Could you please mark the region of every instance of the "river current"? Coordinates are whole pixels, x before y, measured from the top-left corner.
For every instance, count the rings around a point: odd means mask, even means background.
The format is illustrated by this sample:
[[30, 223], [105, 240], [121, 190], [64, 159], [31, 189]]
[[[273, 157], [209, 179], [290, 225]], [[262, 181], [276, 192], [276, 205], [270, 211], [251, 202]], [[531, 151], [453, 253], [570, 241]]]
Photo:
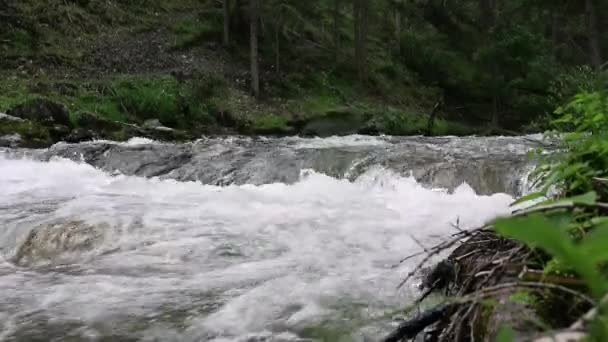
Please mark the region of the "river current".
[[46, 150], [0, 150], [0, 341], [377, 341], [397, 324], [401, 310], [419, 296], [415, 280], [398, 290], [397, 285], [419, 259], [399, 264], [401, 258], [433, 245], [456, 231], [453, 224], [468, 230], [509, 211], [513, 197], [527, 191], [528, 152], [538, 146], [534, 137], [455, 138], [407, 138], [350, 136], [321, 139], [283, 138], [208, 138], [186, 144], [162, 144], [138, 138], [122, 144], [104, 141], [72, 145], [58, 144]]

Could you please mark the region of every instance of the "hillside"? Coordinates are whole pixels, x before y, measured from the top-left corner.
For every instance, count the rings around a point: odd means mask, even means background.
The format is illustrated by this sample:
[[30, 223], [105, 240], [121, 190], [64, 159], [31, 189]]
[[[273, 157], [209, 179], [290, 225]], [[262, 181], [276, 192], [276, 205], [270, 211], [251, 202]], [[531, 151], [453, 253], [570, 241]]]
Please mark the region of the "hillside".
[[[161, 1], [144, 0], [123, 2], [111, 0], [2, 0], [0, 16], [7, 25], [0, 34], [0, 75], [5, 80], [0, 86], [0, 112], [26, 113], [32, 110], [27, 102], [41, 97], [64, 106], [73, 127], [96, 128], [104, 121], [178, 129], [177, 138], [226, 133], [327, 135], [352, 133], [406, 135], [456, 135], [535, 130], [533, 123], [551, 111], [558, 96], [568, 95], [569, 89], [553, 89], [557, 64], [580, 65], [580, 56], [568, 57], [558, 63], [542, 64], [547, 55], [538, 25], [532, 24], [510, 40], [495, 38], [496, 48], [508, 49], [513, 60], [497, 65], [503, 77], [500, 89], [488, 85], [488, 72], [483, 60], [484, 46], [472, 41], [457, 41], [463, 33], [478, 38], [484, 33], [461, 10], [432, 2], [408, 5], [401, 2], [374, 3], [365, 12], [366, 63], [364, 77], [360, 66], [359, 39], [351, 30], [359, 23], [349, 3], [338, 3], [332, 12], [329, 0], [305, 6], [294, 1], [265, 2], [260, 10], [260, 63], [261, 97], [255, 100], [250, 94], [248, 5], [242, 1], [232, 1], [229, 10], [231, 41], [223, 45], [222, 1], [191, 0]], [[0, 129], [0, 134], [20, 132], [46, 143], [58, 135], [48, 129], [13, 123]], [[144, 131], [123, 128], [107, 132], [78, 132], [71, 140], [83, 140], [93, 135], [120, 140]], [[585, 68], [573, 75], [577, 83], [585, 74]], [[459, 26], [459, 30], [445, 30], [447, 24]], [[433, 14], [447, 16], [438, 22]], [[395, 42], [390, 29], [397, 27]], [[512, 19], [519, 18], [521, 12], [513, 12]], [[525, 57], [527, 65], [515, 61]], [[571, 75], [570, 69], [563, 67], [564, 74]]]

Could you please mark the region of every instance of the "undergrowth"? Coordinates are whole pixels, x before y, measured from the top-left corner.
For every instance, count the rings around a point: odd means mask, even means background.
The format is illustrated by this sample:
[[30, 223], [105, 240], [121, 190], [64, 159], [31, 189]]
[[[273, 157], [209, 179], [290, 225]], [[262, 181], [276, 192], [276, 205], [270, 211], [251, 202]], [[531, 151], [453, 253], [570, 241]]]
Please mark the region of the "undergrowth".
[[[593, 341], [608, 341], [608, 302], [606, 298], [608, 291], [608, 206], [604, 203], [608, 202], [608, 170], [608, 105], [606, 89], [601, 80], [595, 91], [580, 92], [570, 103], [556, 110], [552, 124], [555, 130], [547, 134], [553, 139], [557, 139], [562, 142], [557, 151], [544, 155], [537, 176], [541, 184], [541, 191], [526, 196], [517, 202], [525, 202], [545, 197], [550, 199], [535, 204], [530, 210], [530, 214], [514, 218], [499, 220], [496, 224], [496, 230], [505, 236], [522, 241], [532, 248], [543, 252], [546, 256], [541, 264], [546, 275], [556, 275], [557, 279], [572, 278], [579, 279], [585, 284], [588, 294], [596, 300], [599, 313], [593, 316], [588, 328], [588, 340]], [[549, 196], [549, 190], [558, 191], [558, 196]]]

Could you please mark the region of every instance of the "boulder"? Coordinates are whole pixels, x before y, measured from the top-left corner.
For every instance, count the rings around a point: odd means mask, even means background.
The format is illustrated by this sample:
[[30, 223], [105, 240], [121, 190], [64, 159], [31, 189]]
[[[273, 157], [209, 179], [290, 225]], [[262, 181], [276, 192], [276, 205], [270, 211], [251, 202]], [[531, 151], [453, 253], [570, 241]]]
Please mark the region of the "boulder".
[[58, 142], [62, 141], [70, 134], [71, 130], [68, 126], [57, 124], [50, 127], [49, 128], [49, 134], [52, 141], [53, 142]]
[[21, 104], [9, 110], [7, 114], [11, 116], [33, 121], [51, 126], [56, 125], [61, 125], [71, 127], [72, 125], [67, 109], [61, 104], [45, 99], [35, 99]]
[[81, 253], [90, 251], [104, 241], [104, 232], [108, 230], [109, 226], [104, 224], [98, 225], [91, 225], [81, 221], [68, 221], [66, 222], [59, 222], [38, 226], [32, 229], [19, 246], [16, 253], [12, 259], [14, 263], [20, 266], [28, 266], [40, 264], [58, 264], [73, 261], [74, 253]]
[[97, 132], [102, 136], [109, 135], [109, 133], [121, 130], [122, 126], [120, 123], [110, 120], [93, 113], [87, 112], [83, 112], [77, 116], [76, 121], [77, 126]]
[[90, 141], [96, 139], [100, 138], [99, 137], [95, 132], [89, 129], [81, 127], [78, 127], [70, 132], [70, 134], [65, 137], [63, 141], [70, 143], [77, 143], [85, 141]]
[[0, 147], [8, 147], [13, 148], [21, 146], [23, 140], [20, 134], [16, 133], [12, 134], [0, 136]]

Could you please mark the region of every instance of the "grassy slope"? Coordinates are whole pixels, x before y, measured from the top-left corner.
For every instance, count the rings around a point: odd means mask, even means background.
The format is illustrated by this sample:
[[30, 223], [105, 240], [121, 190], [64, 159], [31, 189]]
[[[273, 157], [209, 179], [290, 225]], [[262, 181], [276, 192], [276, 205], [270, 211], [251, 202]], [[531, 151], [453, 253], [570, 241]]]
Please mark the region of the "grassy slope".
[[[325, 72], [305, 66], [294, 72], [277, 77], [266, 72], [264, 86], [265, 98], [257, 102], [248, 95], [246, 48], [235, 46], [228, 52], [218, 47], [217, 41], [221, 33], [216, 11], [193, 0], [178, 0], [167, 2], [134, 1], [130, 6], [111, 1], [89, 0], [85, 7], [71, 1], [64, 5], [46, 0], [27, 0], [16, 5], [19, 13], [33, 23], [35, 35], [31, 34], [32, 29], [11, 28], [0, 39], [1, 75], [6, 81], [0, 84], [0, 111], [5, 111], [15, 105], [35, 97], [47, 97], [67, 105], [74, 120], [81, 112], [93, 112], [117, 121], [142, 123], [145, 119], [157, 118], [164, 124], [172, 127], [193, 129], [206, 133], [235, 131], [243, 133], [292, 133], [308, 129], [308, 133], [365, 131], [369, 132], [406, 135], [424, 133], [428, 116], [435, 98], [434, 90], [421, 87], [413, 77], [387, 78], [380, 72], [372, 72], [372, 86], [361, 87], [345, 73]], [[469, 134], [474, 132], [468, 127], [440, 119], [435, 126], [433, 134]], [[186, 75], [180, 83], [171, 74], [175, 70]], [[378, 69], [382, 68], [382, 61], [377, 61]]]

